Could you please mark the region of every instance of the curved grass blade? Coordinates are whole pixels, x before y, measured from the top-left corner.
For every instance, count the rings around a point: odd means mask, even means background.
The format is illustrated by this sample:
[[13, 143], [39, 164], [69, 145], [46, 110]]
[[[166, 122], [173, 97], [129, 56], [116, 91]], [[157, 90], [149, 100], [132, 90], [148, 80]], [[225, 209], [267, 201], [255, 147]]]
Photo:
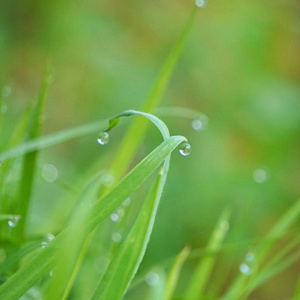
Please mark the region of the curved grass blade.
[[176, 258], [175, 262], [171, 269], [166, 281], [164, 297], [163, 295], [162, 299], [165, 300], [171, 300], [173, 296], [176, 287], [180, 274], [182, 267], [188, 256], [190, 252], [190, 248], [189, 247], [185, 247], [179, 254]]
[[196, 268], [195, 272], [187, 289], [185, 297], [187, 299], [199, 299], [200, 295], [202, 296], [205, 288], [211, 275], [215, 262], [217, 254], [221, 247], [223, 241], [227, 233], [228, 229], [228, 221], [230, 214], [230, 209], [225, 209], [221, 216], [213, 233], [209, 241], [207, 248], [208, 251], [213, 253], [212, 255], [208, 255], [203, 257]]
[[[164, 139], [166, 139], [170, 136], [169, 131], [167, 127], [164, 122], [159, 119], [155, 116], [150, 114], [138, 111], [132, 110], [127, 110], [110, 119], [109, 122], [109, 126], [106, 130], [106, 132], [109, 132], [113, 127], [117, 125], [122, 117], [129, 117], [135, 115], [139, 115], [144, 117], [148, 119], [158, 128], [162, 135]], [[91, 237], [89, 237], [88, 241], [84, 242], [80, 253], [77, 255], [78, 259], [73, 268], [73, 272], [71, 276], [63, 297], [63, 299], [66, 299], [76, 275], [76, 273], [79, 269], [80, 265], [85, 254], [87, 248], [89, 244]]]
[[[84, 232], [89, 233], [94, 229], [122, 203], [127, 198], [155, 171], [172, 151], [180, 144], [187, 140], [181, 136], [172, 136], [164, 141], [145, 158], [132, 170], [110, 191], [101, 197], [89, 210], [89, 221], [84, 225]], [[17, 299], [21, 296], [40, 279], [54, 267], [54, 257], [56, 249], [68, 234], [68, 228], [61, 233], [46, 247], [34, 258], [25, 265], [0, 287], [0, 299], [12, 300]]]
[[[192, 27], [197, 9], [194, 8], [188, 21], [181, 35], [165, 63], [149, 95], [140, 110], [151, 114], [159, 104], [165, 92], [175, 67]], [[145, 135], [148, 127], [147, 122], [143, 119], [138, 119], [131, 125], [121, 143], [114, 161], [111, 167], [111, 172], [115, 174], [118, 180], [126, 171], [137, 149]]]

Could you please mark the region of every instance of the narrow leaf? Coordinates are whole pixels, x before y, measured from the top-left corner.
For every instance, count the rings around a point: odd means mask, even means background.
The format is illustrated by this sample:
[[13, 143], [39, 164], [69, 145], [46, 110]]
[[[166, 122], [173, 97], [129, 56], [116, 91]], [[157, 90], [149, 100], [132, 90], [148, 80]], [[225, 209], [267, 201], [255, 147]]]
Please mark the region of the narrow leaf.
[[[183, 137], [179, 136], [172, 136], [163, 142], [145, 158], [130, 172], [110, 191], [104, 195], [90, 208], [88, 221], [84, 226], [84, 230], [87, 234], [90, 232], [108, 216], [127, 198], [157, 169], [166, 158], [178, 145], [187, 140]], [[0, 287], [0, 299], [12, 300], [17, 299], [21, 296], [32, 286], [48, 272], [54, 267], [54, 257], [56, 249], [68, 234], [68, 229], [67, 229], [61, 233], [46, 247], [34, 258], [19, 270], [6, 282]]]
[[165, 162], [164, 167], [158, 176], [156, 181], [152, 189], [144, 203], [133, 227], [123, 243], [118, 249], [112, 261], [100, 282], [91, 300], [106, 299], [121, 299], [126, 291], [138, 268], [141, 262], [147, 247], [153, 227], [158, 206], [166, 179], [169, 166], [169, 161], [170, 157], [168, 156]]
[[190, 248], [186, 247], [179, 253], [168, 275], [166, 282], [164, 295], [162, 299], [165, 300], [171, 300], [173, 296], [176, 287], [180, 274], [182, 267], [188, 256], [190, 252]]
[[200, 261], [198, 265], [190, 283], [187, 289], [186, 295], [186, 299], [199, 299], [199, 295], [203, 296], [204, 289], [211, 275], [215, 262], [217, 253], [219, 250], [228, 230], [228, 220], [230, 213], [229, 209], [225, 209], [221, 216], [213, 233], [210, 239], [207, 247], [207, 251], [211, 252], [214, 254], [204, 256]]

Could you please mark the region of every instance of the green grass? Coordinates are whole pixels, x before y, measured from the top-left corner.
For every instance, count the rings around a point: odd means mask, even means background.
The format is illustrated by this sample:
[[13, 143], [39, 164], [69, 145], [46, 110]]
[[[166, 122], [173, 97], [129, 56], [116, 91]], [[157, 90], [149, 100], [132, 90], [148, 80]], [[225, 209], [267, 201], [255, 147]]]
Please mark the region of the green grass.
[[[178, 121], [201, 119], [204, 126], [209, 121], [206, 115], [193, 109], [174, 106], [165, 108], [159, 107], [193, 25], [198, 9], [193, 9], [186, 26], [162, 68], [150, 94], [138, 110], [126, 110], [110, 118], [43, 135], [42, 122], [51, 75], [47, 70], [38, 98], [28, 105], [7, 141], [1, 139], [0, 166], [0, 193], [1, 197], [0, 212], [1, 245], [0, 260], [0, 300], [31, 299], [30, 291], [37, 291], [42, 299], [50, 300], [69, 299], [129, 299], [151, 299], [160, 300], [183, 299], [189, 300], [198, 299], [251, 299], [252, 293], [277, 275], [299, 262], [299, 236], [295, 233], [299, 228], [300, 200], [296, 201], [291, 208], [273, 223], [272, 229], [260, 238], [235, 244], [227, 239], [233, 229], [231, 225], [234, 213], [234, 204], [227, 205], [220, 216], [213, 216], [215, 227], [207, 236], [207, 245], [200, 248], [185, 241], [188, 246], [179, 248], [178, 253], [150, 266], [142, 266], [155, 224], [168, 174], [174, 170], [170, 169], [171, 156], [178, 155], [177, 149], [186, 145], [187, 139], [183, 135], [171, 135], [166, 123], [156, 116], [173, 118]], [[88, 171], [79, 172], [78, 182], [65, 183], [61, 178], [61, 201], [59, 207], [52, 207], [51, 216], [54, 220], [65, 207], [69, 213], [63, 221], [63, 228], [57, 231], [53, 237], [29, 234], [28, 226], [34, 217], [31, 210], [33, 195], [40, 183], [38, 173], [39, 157], [51, 153], [52, 147], [84, 137], [95, 142], [96, 134], [107, 132], [111, 141], [115, 127], [124, 128], [125, 119], [133, 119], [122, 140], [116, 144], [112, 141], [105, 146], [112, 154], [97, 161]], [[138, 162], [141, 153], [140, 149], [147, 140], [151, 125], [160, 132], [162, 139], [158, 144], [151, 144], [153, 150]], [[245, 259], [235, 259], [229, 269], [230, 277], [224, 277], [226, 266], [219, 263], [227, 253], [234, 253], [238, 250], [244, 253]], [[98, 273], [90, 267], [93, 261], [99, 258], [103, 260], [100, 265], [103, 269]], [[116, 212], [119, 223], [114, 228], [111, 219]], [[298, 299], [300, 287], [299, 282], [292, 297]], [[176, 218], [167, 222], [176, 229]], [[254, 245], [255, 249], [247, 256], [247, 248]], [[54, 197], [58, 182], [51, 185]], [[134, 197], [138, 198], [128, 206], [125, 202]], [[155, 283], [147, 280], [149, 274], [154, 275]], [[189, 177], [189, 172], [180, 170], [180, 175]], [[0, 123], [3, 131], [5, 121], [4, 116]], [[113, 182], [106, 184], [107, 175]], [[115, 150], [110, 144], [117, 145]], [[176, 193], [177, 186], [172, 186]], [[15, 188], [10, 192], [12, 184]]]

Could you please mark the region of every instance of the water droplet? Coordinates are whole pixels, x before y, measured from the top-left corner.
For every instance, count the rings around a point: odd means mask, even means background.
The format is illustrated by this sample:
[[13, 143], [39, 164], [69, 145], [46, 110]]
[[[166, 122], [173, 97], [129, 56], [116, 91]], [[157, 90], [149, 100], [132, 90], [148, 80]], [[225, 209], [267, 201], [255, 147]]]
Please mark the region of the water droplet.
[[113, 233], [112, 236], [112, 241], [116, 243], [120, 243], [122, 239], [122, 237], [120, 233], [116, 232], [117, 233]]
[[52, 277], [53, 277], [53, 275], [54, 273], [52, 269], [49, 273], [49, 276]]
[[261, 169], [256, 169], [253, 173], [253, 178], [255, 182], [260, 183], [260, 184], [265, 182], [267, 180], [268, 176], [267, 172], [265, 171], [267, 170]]
[[183, 156], [189, 156], [191, 152], [191, 145], [186, 142], [186, 143], [183, 144], [179, 151], [179, 153]]
[[100, 145], [104, 145], [108, 144], [109, 140], [109, 134], [106, 132], [101, 132], [98, 137], [97, 140], [97, 141]]
[[7, 255], [5, 249], [1, 248], [0, 249], [0, 263], [4, 261], [6, 259]]
[[252, 274], [251, 273], [251, 269], [247, 264], [243, 263], [244, 264], [241, 264], [239, 268], [241, 273], [245, 274], [246, 275]]
[[206, 5], [206, 1], [204, 0], [196, 0], [195, 3], [195, 4], [197, 7], [202, 8]]
[[110, 216], [111, 221], [115, 222], [115, 223], [119, 221], [120, 218], [118, 214], [116, 213], [112, 213]]
[[5, 98], [9, 97], [11, 94], [11, 88], [8, 86], [4, 86], [2, 90], [2, 97]]
[[204, 129], [208, 122], [208, 117], [204, 114], [200, 116], [192, 121], [191, 125], [194, 130], [196, 131], [200, 131], [204, 130]]
[[45, 237], [44, 241], [41, 242], [41, 247], [44, 248], [55, 238], [55, 236], [51, 234], [47, 234]]
[[44, 248], [48, 245], [48, 242], [44, 241], [42, 242], [41, 243], [41, 247]]
[[101, 182], [104, 186], [108, 186], [107, 187], [112, 185], [114, 182], [114, 177], [109, 173], [104, 174], [101, 178]]
[[52, 234], [50, 233], [46, 235], [45, 238], [48, 242], [50, 242], [55, 239], [55, 236]]
[[153, 272], [149, 272], [146, 276], [145, 279], [146, 283], [150, 286], [155, 286], [159, 281], [159, 277], [157, 273]]
[[230, 225], [228, 221], [222, 221], [220, 224], [220, 229], [223, 231], [227, 231], [229, 229]]
[[20, 216], [13, 216], [12, 218], [8, 220], [8, 224], [11, 228], [15, 228], [16, 227], [18, 222], [20, 218]]
[[125, 207], [129, 206], [131, 202], [131, 198], [129, 197], [121, 204]]
[[255, 257], [253, 253], [250, 252], [246, 254], [245, 259], [247, 262], [253, 262], [255, 259]]
[[58, 177], [58, 171], [56, 167], [52, 164], [45, 164], [42, 169], [42, 177], [47, 181], [51, 183], [55, 181]]

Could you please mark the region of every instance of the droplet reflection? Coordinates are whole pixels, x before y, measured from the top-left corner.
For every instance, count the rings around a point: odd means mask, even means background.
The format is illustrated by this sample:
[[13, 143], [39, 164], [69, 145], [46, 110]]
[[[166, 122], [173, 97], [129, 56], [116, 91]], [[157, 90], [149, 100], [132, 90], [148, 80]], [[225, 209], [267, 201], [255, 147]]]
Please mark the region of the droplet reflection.
[[183, 144], [180, 149], [179, 152], [182, 156], [189, 156], [191, 152], [191, 146], [190, 144], [186, 142], [186, 143]]
[[14, 216], [8, 220], [8, 223], [9, 227], [14, 228], [16, 227], [18, 222], [19, 222], [20, 216]]
[[195, 3], [195, 4], [197, 7], [202, 8], [206, 5], [206, 1], [204, 0], [196, 0]]
[[108, 144], [109, 140], [109, 134], [106, 132], [101, 132], [98, 137], [97, 140], [97, 141], [100, 145], [104, 145]]

